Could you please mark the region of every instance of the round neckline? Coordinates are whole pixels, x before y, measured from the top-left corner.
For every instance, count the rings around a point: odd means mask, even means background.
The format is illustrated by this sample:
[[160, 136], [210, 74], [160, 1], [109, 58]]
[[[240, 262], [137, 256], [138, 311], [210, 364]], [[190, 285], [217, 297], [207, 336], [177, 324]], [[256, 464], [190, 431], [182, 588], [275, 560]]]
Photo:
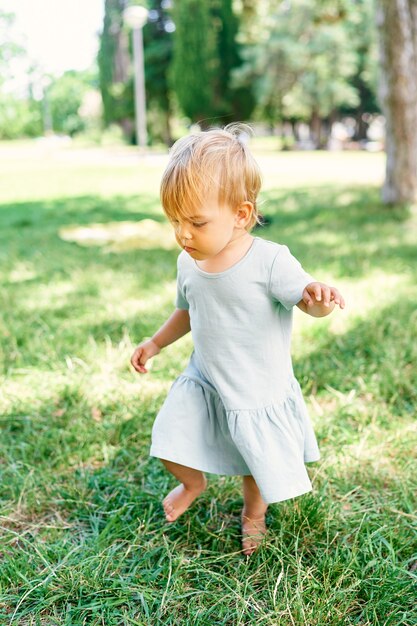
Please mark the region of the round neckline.
[[197, 264], [196, 260], [194, 258], [192, 264], [196, 272], [200, 273], [199, 274], [209, 278], [216, 278], [221, 277], [227, 275], [242, 265], [248, 258], [251, 254], [259, 238], [260, 237], [254, 236], [253, 241], [251, 245], [241, 259], [240, 259], [234, 264], [232, 266], [221, 272], [207, 272], [201, 269]]

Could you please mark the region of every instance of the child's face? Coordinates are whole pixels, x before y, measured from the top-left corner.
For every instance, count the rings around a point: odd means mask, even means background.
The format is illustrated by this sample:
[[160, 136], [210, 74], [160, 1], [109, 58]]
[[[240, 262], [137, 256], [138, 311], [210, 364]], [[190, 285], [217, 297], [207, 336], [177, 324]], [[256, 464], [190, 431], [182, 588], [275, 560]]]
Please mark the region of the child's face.
[[182, 248], [197, 260], [203, 260], [213, 258], [223, 251], [235, 239], [245, 231], [246, 220], [242, 219], [240, 211], [233, 211], [231, 207], [226, 205], [219, 205], [216, 191], [208, 195], [203, 207], [197, 210], [195, 215], [191, 216], [187, 219], [177, 219], [172, 221], [177, 241]]

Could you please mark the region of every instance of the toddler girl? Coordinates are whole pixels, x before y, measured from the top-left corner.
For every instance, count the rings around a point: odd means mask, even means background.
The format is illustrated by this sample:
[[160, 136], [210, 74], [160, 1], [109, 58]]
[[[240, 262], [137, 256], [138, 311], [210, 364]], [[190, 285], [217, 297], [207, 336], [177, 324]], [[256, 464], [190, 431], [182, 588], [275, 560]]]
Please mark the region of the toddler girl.
[[130, 361], [137, 372], [146, 373], [145, 362], [191, 330], [194, 347], [188, 366], [174, 382], [153, 426], [150, 456], [159, 457], [164, 465], [181, 482], [162, 500], [166, 518], [170, 522], [175, 521], [207, 486], [204, 472], [227, 475], [242, 475], [244, 504], [241, 515], [243, 553], [249, 555], [256, 549], [265, 533], [265, 514], [269, 504], [296, 497], [313, 489], [304, 463], [319, 460], [320, 454], [300, 388], [292, 369], [290, 346], [293, 306], [297, 306], [304, 312], [317, 317], [328, 315], [337, 304], [344, 309], [344, 301], [338, 290], [317, 281], [305, 271], [286, 246], [249, 234], [259, 220], [256, 202], [261, 183], [259, 168], [242, 137], [242, 125], [229, 125], [223, 130], [215, 129], [181, 138], [173, 147], [161, 184], [161, 200], [182, 251], [178, 256], [176, 309], [152, 338], [139, 344]]

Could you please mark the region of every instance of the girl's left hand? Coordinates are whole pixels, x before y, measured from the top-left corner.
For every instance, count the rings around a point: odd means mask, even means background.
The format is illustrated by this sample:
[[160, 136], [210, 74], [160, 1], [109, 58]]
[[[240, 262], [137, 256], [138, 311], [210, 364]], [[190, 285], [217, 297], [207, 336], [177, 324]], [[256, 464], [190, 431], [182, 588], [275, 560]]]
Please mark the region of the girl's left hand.
[[330, 307], [330, 302], [334, 301], [334, 303], [339, 305], [342, 310], [345, 306], [345, 302], [343, 297], [337, 289], [320, 282], [312, 282], [305, 287], [303, 293], [302, 298], [306, 305], [310, 307], [317, 303], [322, 304], [326, 307]]

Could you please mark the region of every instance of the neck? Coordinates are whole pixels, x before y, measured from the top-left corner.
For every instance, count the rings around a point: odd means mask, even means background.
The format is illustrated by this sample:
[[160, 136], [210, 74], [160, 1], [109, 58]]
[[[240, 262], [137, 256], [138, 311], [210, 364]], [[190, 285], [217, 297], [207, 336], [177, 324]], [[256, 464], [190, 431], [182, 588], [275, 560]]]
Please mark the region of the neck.
[[238, 262], [244, 256], [251, 246], [254, 238], [252, 235], [245, 230], [244, 232], [239, 231], [236, 236], [233, 236], [226, 247], [215, 257], [201, 261], [198, 261], [197, 265], [202, 269], [209, 272], [220, 272], [224, 271]]
[[253, 239], [253, 237], [248, 231], [239, 229], [233, 235], [226, 249], [235, 250], [241, 246]]

